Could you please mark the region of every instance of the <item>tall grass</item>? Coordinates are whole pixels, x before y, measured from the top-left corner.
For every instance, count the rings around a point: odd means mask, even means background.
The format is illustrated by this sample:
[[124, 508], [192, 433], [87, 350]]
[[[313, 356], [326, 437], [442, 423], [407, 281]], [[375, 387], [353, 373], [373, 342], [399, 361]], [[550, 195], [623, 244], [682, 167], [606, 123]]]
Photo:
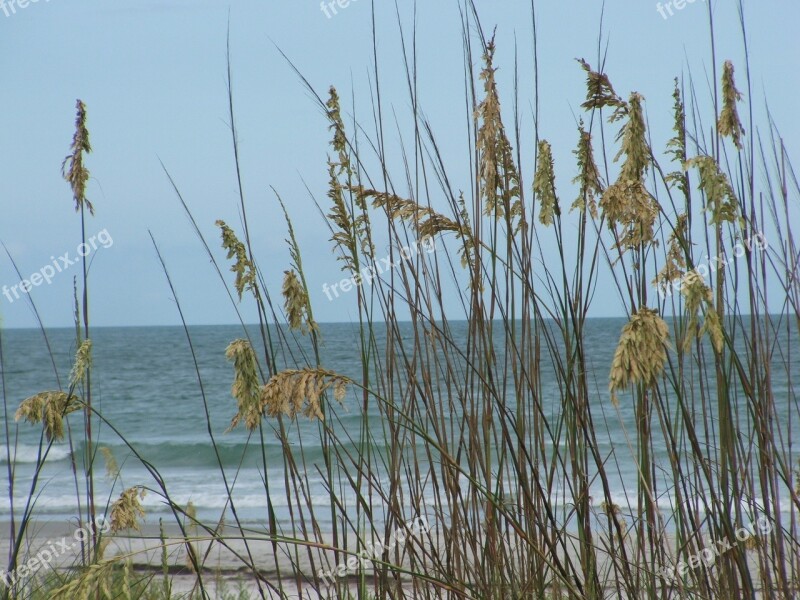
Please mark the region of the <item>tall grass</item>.
[[[411, 147], [403, 147], [400, 161], [391, 160], [385, 146], [382, 91], [375, 83], [376, 121], [371, 135], [363, 123], [348, 124], [335, 87], [323, 98], [303, 79], [327, 118], [331, 136], [327, 199], [319, 203], [345, 276], [356, 279], [351, 298], [357, 312], [359, 376], [346, 376], [321, 360], [322, 328], [315, 322], [300, 244], [285, 206], [290, 262], [277, 299], [254, 257], [239, 164], [233, 88], [229, 87], [231, 129], [240, 193], [241, 232], [218, 221], [233, 278], [220, 265], [174, 182], [169, 178], [220, 278], [234, 287], [230, 298], [256, 304], [259, 336], [232, 340], [226, 354], [232, 364], [236, 413], [230, 427], [246, 426], [262, 453], [267, 533], [254, 533], [239, 518], [230, 475], [216, 453], [234, 521], [224, 533], [220, 523], [203, 523], [172, 501], [155, 465], [145, 463], [175, 518], [202, 597], [211, 597], [203, 578], [206, 557], [192, 545], [200, 539], [234, 550], [262, 598], [285, 597], [294, 589], [306, 597], [357, 598], [795, 598], [800, 576], [798, 458], [793, 450], [797, 414], [794, 349], [800, 330], [800, 288], [795, 235], [800, 189], [773, 123], [764, 134], [740, 116], [743, 106], [732, 63], [724, 61], [713, 99], [714, 115], [700, 115], [691, 85], [675, 80], [672, 139], [652, 140], [643, 95], [615, 91], [610, 73], [581, 60], [587, 91], [576, 136], [575, 166], [555, 165], [551, 144], [533, 132], [536, 162], [532, 170], [520, 159], [525, 141], [515, 100], [510, 118], [495, 73], [495, 39], [486, 37], [469, 3], [463, 13], [471, 181], [453, 184], [432, 128], [418, 108], [414, 64], [406, 66], [415, 126]], [[597, 371], [590, 315], [599, 285], [613, 289], [627, 316], [607, 371]], [[125, 559], [93, 557], [95, 565], [52, 593], [54, 598], [101, 596]], [[313, 419], [325, 461], [321, 467], [310, 464], [302, 446], [289, 444], [303, 419]], [[137, 495], [129, 490], [115, 503], [117, 530], [137, 524]], [[80, 402], [90, 440], [92, 417], [108, 423], [91, 404], [88, 389]], [[324, 504], [311, 498], [309, 476], [315, 469], [327, 488]], [[612, 494], [628, 462], [636, 465], [636, 477], [625, 481], [625, 502]], [[434, 240], [437, 252], [404, 256], [402, 251], [423, 240]], [[280, 522], [273, 507], [276, 493], [285, 493], [291, 518]], [[217, 447], [199, 368], [197, 373], [211, 444]], [[384, 272], [377, 242], [389, 241], [389, 259], [399, 267]], [[283, 443], [281, 455], [268, 455], [265, 437], [274, 435]], [[271, 542], [270, 565], [259, 559], [253, 544]], [[276, 465], [285, 472], [284, 491], [266, 475]], [[345, 411], [361, 420], [357, 430], [343, 426]], [[426, 533], [409, 525], [423, 516], [431, 528]], [[83, 297], [83, 330], [88, 340], [87, 296]], [[61, 399], [66, 415], [73, 387]], [[462, 290], [454, 311], [451, 290]], [[555, 174], [574, 172], [573, 184]]]

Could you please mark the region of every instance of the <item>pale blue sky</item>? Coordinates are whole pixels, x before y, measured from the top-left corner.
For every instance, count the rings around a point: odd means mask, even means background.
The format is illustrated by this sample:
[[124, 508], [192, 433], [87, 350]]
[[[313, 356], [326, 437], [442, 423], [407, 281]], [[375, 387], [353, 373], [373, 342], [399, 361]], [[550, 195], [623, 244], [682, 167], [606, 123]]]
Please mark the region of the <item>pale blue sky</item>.
[[[0, 236], [27, 277], [67, 251], [74, 257], [80, 230], [69, 190], [59, 172], [72, 135], [76, 97], [87, 102], [94, 153], [87, 160], [93, 176], [88, 193], [98, 212], [86, 227], [89, 235], [107, 229], [115, 244], [98, 250], [92, 268], [92, 312], [95, 325], [177, 324], [178, 316], [146, 230], [158, 239], [190, 323], [231, 323], [234, 314], [161, 169], [159, 159], [165, 163], [190, 204], [203, 231], [216, 243], [215, 219], [222, 218], [240, 230], [227, 110], [225, 46], [229, 10], [237, 126], [240, 134], [244, 183], [256, 254], [274, 293], [289, 262], [284, 224], [269, 186], [274, 186], [286, 201], [302, 246], [318, 321], [350, 320], [355, 314], [354, 296], [329, 303], [320, 286], [341, 278], [328, 241], [330, 234], [307, 194], [305, 183], [321, 203], [326, 201], [327, 122], [274, 45], [282, 49], [322, 95], [334, 83], [349, 106], [352, 94], [365, 125], [371, 125], [371, 3], [358, 0], [328, 19], [316, 0], [218, 2], [210, 0], [40, 0], [6, 16], [0, 7], [0, 143], [4, 149], [0, 169]], [[691, 70], [702, 102], [707, 102], [710, 59], [706, 4], [698, 0], [664, 20], [649, 0], [609, 0], [603, 25], [610, 45], [606, 69], [620, 95], [635, 89], [645, 96], [655, 144], [661, 148], [669, 137], [672, 79]], [[575, 119], [584, 96], [584, 75], [573, 59], [583, 57], [596, 65], [600, 2], [582, 0], [538, 1], [541, 135], [553, 143], [558, 176], [566, 191], [574, 173]], [[435, 130], [456, 188], [467, 189], [462, 41], [457, 0], [430, 0], [417, 6], [420, 104]], [[757, 117], [764, 114], [764, 96], [793, 156], [800, 152], [800, 129], [796, 117], [799, 47], [800, 3], [783, 0], [745, 1]], [[497, 56], [506, 108], [511, 106], [510, 79], [516, 38], [524, 108], [532, 97], [531, 27], [529, 2], [478, 0], [477, 5], [485, 29], [497, 26]], [[380, 1], [377, 8], [381, 86], [387, 106], [406, 124], [409, 112], [394, 3]], [[71, 324], [72, 275], [78, 275], [78, 266], [32, 291], [47, 326]], [[731, 58], [743, 88], [745, 66], [735, 1], [715, 2], [718, 65]], [[27, 303], [0, 298], [0, 312], [7, 328], [34, 325]], [[5, 256], [0, 257], [0, 286], [19, 282]], [[619, 315], [611, 291], [595, 316]], [[403, 26], [411, 27], [413, 2], [398, 0]], [[386, 139], [396, 157], [398, 136], [390, 113]], [[523, 126], [531, 149], [531, 111], [523, 110]], [[244, 314], [253, 319], [252, 304], [243, 303]], [[400, 182], [403, 174], [399, 161], [394, 175]], [[533, 166], [523, 166], [529, 182]]]

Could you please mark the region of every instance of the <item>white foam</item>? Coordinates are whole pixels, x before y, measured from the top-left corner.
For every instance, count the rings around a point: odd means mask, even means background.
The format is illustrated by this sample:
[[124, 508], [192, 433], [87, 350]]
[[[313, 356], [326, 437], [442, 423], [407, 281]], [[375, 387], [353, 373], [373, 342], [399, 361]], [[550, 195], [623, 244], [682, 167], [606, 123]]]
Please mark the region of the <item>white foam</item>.
[[[16, 453], [14, 453], [14, 447], [11, 448], [11, 459], [12, 463], [21, 464], [33, 464], [37, 463], [40, 450], [39, 446], [23, 444], [19, 444], [16, 449]], [[47, 462], [55, 462], [68, 459], [70, 456], [70, 451], [68, 446], [62, 445], [57, 446], [53, 444], [47, 456]], [[4, 448], [0, 455], [0, 464], [8, 464], [8, 456]], [[46, 447], [43, 446], [41, 450], [43, 454]]]

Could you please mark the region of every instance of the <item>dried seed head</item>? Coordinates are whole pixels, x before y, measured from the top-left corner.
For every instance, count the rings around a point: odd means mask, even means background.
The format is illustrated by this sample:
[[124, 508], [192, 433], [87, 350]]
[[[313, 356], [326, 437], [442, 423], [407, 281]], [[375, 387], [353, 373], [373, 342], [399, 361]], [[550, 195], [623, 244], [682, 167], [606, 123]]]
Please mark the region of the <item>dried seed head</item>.
[[621, 147], [614, 161], [625, 155], [625, 160], [622, 166], [619, 179], [630, 181], [642, 181], [647, 172], [651, 157], [651, 153], [646, 138], [646, 128], [642, 105], [643, 97], [634, 91], [628, 101], [626, 113], [628, 118], [619, 135], [621, 142]]
[[24, 400], [17, 409], [14, 420], [24, 419], [32, 424], [42, 423], [45, 431], [46, 436], [49, 441], [59, 441], [64, 439], [64, 425], [63, 421], [65, 416], [80, 409], [82, 402], [76, 395], [68, 396], [65, 392], [55, 391], [47, 391], [35, 395]]
[[317, 325], [311, 317], [310, 305], [308, 295], [294, 270], [286, 271], [285, 272], [282, 290], [287, 318], [290, 328], [294, 330], [300, 330], [304, 335], [311, 331], [319, 330]]
[[117, 478], [120, 472], [120, 468], [112, 451], [109, 447], [103, 446], [98, 448], [104, 459], [107, 477], [112, 480]]
[[332, 203], [328, 217], [334, 225], [334, 234], [331, 240], [341, 251], [341, 255], [336, 258], [344, 262], [343, 270], [348, 270], [352, 273], [357, 272], [359, 263], [358, 254], [360, 250], [371, 256], [373, 252], [370, 236], [370, 223], [364, 200], [357, 193], [346, 200], [344, 193], [350, 189], [354, 178], [344, 124], [341, 115], [339, 98], [335, 88], [331, 87], [327, 104], [327, 114], [333, 134], [331, 145], [338, 158], [338, 162], [328, 158], [329, 189], [327, 194]]
[[665, 265], [657, 275], [652, 283], [666, 291], [671, 286], [673, 282], [684, 276], [686, 265], [684, 249], [688, 244], [687, 237], [688, 220], [686, 214], [680, 214], [677, 219], [673, 230], [668, 239], [668, 248]]
[[600, 176], [593, 154], [591, 134], [585, 131], [582, 121], [579, 127], [580, 137], [578, 147], [573, 153], [577, 156], [579, 175], [573, 179], [573, 183], [578, 183], [580, 188], [579, 196], [572, 205], [570, 210], [577, 209], [583, 213], [588, 209], [592, 218], [597, 219], [598, 215], [596, 198], [603, 195], [603, 187]]
[[111, 517], [110, 521], [112, 533], [127, 529], [133, 529], [139, 532], [139, 524], [138, 520], [144, 517], [145, 513], [141, 505], [141, 500], [146, 496], [146, 489], [136, 486], [122, 492], [119, 498], [111, 506], [110, 513]]
[[718, 354], [722, 352], [724, 348], [725, 339], [722, 324], [718, 314], [710, 302], [706, 308], [704, 323], [702, 328], [699, 334], [707, 333], [714, 349]]
[[508, 214], [509, 218], [524, 216], [520, 198], [519, 172], [513, 158], [513, 152], [502, 122], [500, 101], [493, 64], [495, 46], [493, 38], [488, 44], [484, 56], [484, 67], [479, 77], [484, 83], [485, 96], [476, 109], [475, 119], [481, 122], [477, 136], [477, 148], [480, 153], [479, 171], [481, 183], [481, 192], [485, 201], [484, 214], [499, 218]]
[[60, 587], [49, 592], [47, 597], [51, 600], [95, 600], [99, 597], [106, 598], [118, 597], [117, 589], [112, 595], [110, 583], [114, 577], [116, 569], [120, 562], [120, 558], [113, 558], [107, 561], [89, 565], [79, 575]]
[[[719, 316], [713, 307], [713, 292], [704, 282], [702, 276], [695, 270], [687, 274], [684, 278], [681, 289], [683, 295], [688, 316], [687, 333], [683, 341], [683, 349], [688, 350], [694, 338], [700, 339], [704, 334], [708, 334], [710, 340], [717, 354], [722, 351], [724, 344], [724, 335]], [[698, 319], [701, 308], [704, 312], [704, 321], [702, 327], [698, 327]]]
[[215, 224], [221, 229], [222, 239], [222, 248], [228, 251], [227, 259], [235, 258], [236, 260], [230, 270], [236, 274], [235, 285], [240, 301], [245, 289], [257, 292], [256, 276], [254, 266], [248, 257], [247, 251], [244, 245], [238, 238], [232, 229], [223, 220], [217, 220]]
[[633, 313], [630, 320], [623, 328], [619, 343], [613, 359], [609, 386], [613, 403], [617, 402], [616, 392], [637, 384], [650, 388], [654, 387], [663, 371], [667, 358], [666, 350], [668, 346], [668, 326], [656, 311], [644, 307]]
[[695, 166], [698, 170], [700, 182], [698, 188], [706, 195], [706, 209], [711, 213], [710, 224], [716, 224], [724, 222], [734, 223], [738, 215], [738, 203], [733, 189], [726, 174], [722, 172], [717, 162], [710, 156], [699, 156], [685, 161], [684, 168], [687, 170]]
[[237, 400], [238, 410], [229, 427], [229, 431], [234, 429], [243, 419], [248, 430], [252, 431], [258, 427], [262, 413], [260, 401], [260, 387], [256, 355], [250, 343], [242, 338], [230, 343], [226, 350], [226, 358], [234, 363], [234, 382], [231, 389], [232, 396]]
[[325, 391], [332, 388], [335, 401], [342, 402], [345, 396], [347, 384], [352, 382], [349, 378], [323, 369], [306, 368], [299, 370], [285, 370], [272, 377], [262, 390], [261, 402], [266, 413], [271, 416], [283, 414], [293, 419], [301, 412], [311, 419], [325, 420], [320, 401]]
[[674, 122], [673, 129], [676, 135], [667, 142], [667, 148], [666, 153], [672, 155], [674, 160], [678, 162], [681, 166], [681, 171], [669, 173], [665, 178], [666, 182], [682, 191], [685, 197], [689, 195], [689, 183], [687, 174], [683, 170], [683, 165], [687, 158], [686, 141], [687, 137], [686, 132], [686, 118], [684, 105], [677, 77], [673, 94], [674, 102], [673, 106], [674, 118]]
[[590, 65], [583, 59], [578, 60], [587, 75], [587, 99], [581, 106], [586, 110], [590, 110], [607, 107], [618, 108], [624, 106], [624, 102], [616, 93], [607, 75], [593, 71]]
[[90, 172], [84, 165], [84, 155], [92, 151], [89, 138], [89, 132], [86, 126], [87, 117], [85, 104], [80, 100], [76, 100], [76, 112], [75, 131], [70, 149], [72, 153], [65, 158], [62, 164], [62, 175], [72, 188], [76, 211], [85, 206], [93, 216], [94, 210], [92, 203], [85, 196], [87, 182], [90, 176]]
[[552, 224], [554, 215], [560, 216], [560, 209], [556, 193], [555, 186], [554, 164], [552, 154], [551, 146], [547, 141], [541, 140], [538, 146], [538, 163], [534, 178], [533, 188], [534, 195], [539, 199], [540, 207], [539, 220], [543, 225], [548, 226]]
[[338, 153], [339, 163], [335, 165], [342, 171], [347, 171], [350, 167], [350, 160], [348, 155], [347, 142], [344, 124], [341, 115], [340, 102], [336, 88], [332, 86], [329, 89], [329, 98], [326, 103], [327, 111], [327, 116], [330, 122], [329, 129], [333, 130], [333, 137], [331, 143], [334, 150]]
[[646, 140], [646, 130], [642, 107], [642, 96], [633, 92], [626, 107], [618, 109], [618, 114], [627, 116], [627, 120], [618, 137], [621, 141], [621, 147], [615, 159], [625, 156], [617, 181], [606, 189], [600, 204], [608, 220], [609, 228], [615, 230], [618, 225], [622, 227], [617, 246], [623, 249], [633, 249], [648, 243], [656, 244], [654, 233], [654, 226], [660, 210], [658, 202], [647, 190], [645, 184], [645, 177], [651, 157], [651, 153]]
[[620, 226], [618, 247], [625, 250], [638, 248], [642, 244], [650, 243], [657, 244], [654, 232], [654, 226], [659, 213], [659, 204], [646, 188], [642, 181], [620, 181], [614, 183], [607, 188], [599, 204], [608, 220], [609, 228], [614, 229]]
[[460, 250], [462, 257], [462, 265], [466, 265], [466, 257], [472, 245], [472, 237], [467, 213], [463, 203], [463, 195], [458, 202], [462, 207], [461, 218], [461, 224], [435, 211], [429, 207], [423, 206], [411, 200], [402, 198], [394, 194], [364, 188], [360, 186], [356, 186], [351, 189], [358, 195], [365, 199], [372, 199], [372, 207], [385, 209], [390, 219], [397, 219], [410, 224], [416, 228], [420, 241], [445, 232], [454, 232], [457, 239], [464, 239], [464, 245]]
[[76, 357], [74, 365], [70, 375], [70, 384], [74, 387], [82, 383], [91, 366], [92, 361], [91, 357], [92, 343], [90, 339], [85, 339], [81, 344], [76, 353]]
[[720, 135], [731, 137], [737, 148], [742, 149], [742, 145], [741, 138], [744, 134], [744, 129], [739, 118], [737, 107], [737, 102], [741, 99], [742, 95], [736, 88], [734, 76], [734, 68], [731, 61], [726, 61], [723, 68], [722, 83], [722, 93], [723, 107], [717, 124], [717, 128]]

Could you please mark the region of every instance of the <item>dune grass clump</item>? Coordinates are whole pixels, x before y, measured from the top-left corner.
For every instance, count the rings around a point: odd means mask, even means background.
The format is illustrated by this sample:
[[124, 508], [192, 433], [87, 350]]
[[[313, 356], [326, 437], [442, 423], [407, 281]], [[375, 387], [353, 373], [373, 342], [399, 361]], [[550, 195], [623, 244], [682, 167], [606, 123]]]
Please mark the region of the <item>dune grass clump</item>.
[[[712, 94], [722, 102], [704, 104], [688, 76], [675, 80], [672, 114], [649, 113], [642, 92], [617, 93], [602, 59], [578, 61], [586, 82], [573, 165], [555, 165], [556, 148], [530, 127], [498, 81], [495, 39], [486, 37], [474, 11], [463, 13], [467, 97], [466, 175], [451, 172], [414, 85], [409, 85], [412, 140], [401, 140], [401, 153], [387, 149], [381, 87], [372, 82], [373, 124], [351, 120], [334, 86], [324, 99], [311, 88], [331, 135], [326, 188], [315, 196], [339, 265], [356, 282], [371, 272], [370, 285], [356, 285], [345, 299], [354, 317], [353, 373], [323, 361], [324, 327], [314, 321], [313, 298], [290, 213], [297, 208], [279, 201], [288, 225], [288, 267], [271, 256], [268, 269], [259, 268], [239, 177], [240, 236], [217, 220], [233, 281], [192, 217], [200, 241], [228, 290], [234, 311], [252, 310], [258, 321], [223, 351], [233, 367], [231, 394], [237, 410], [229, 429], [245, 424], [248, 448], [256, 446], [264, 495], [263, 520], [255, 529], [240, 519], [235, 472], [223, 460], [198, 365], [198, 402], [206, 414], [208, 439], [227, 495], [226, 512], [210, 524], [172, 498], [167, 482], [132, 442], [124, 441], [154, 480], [150, 488], [173, 516], [199, 597], [210, 598], [206, 543], [234, 552], [257, 597], [481, 599], [665, 599], [795, 598], [800, 591], [800, 496], [798, 492], [796, 347], [800, 329], [800, 282], [795, 234], [800, 192], [777, 129], [742, 124], [733, 65], [726, 61]], [[124, 559], [103, 561], [96, 552], [53, 597], [130, 597], [134, 592]], [[47, 441], [64, 436], [64, 419], [77, 408], [111, 426], [88, 402], [72, 401], [70, 392], [46, 392], [22, 402], [19, 416], [44, 426]], [[143, 486], [129, 487], [112, 506], [113, 533], [139, 526]], [[588, 318], [611, 294], [625, 316], [617, 332]], [[81, 337], [71, 387], [90, 387], [90, 347]], [[400, 249], [429, 240], [437, 252], [396, 260]], [[671, 139], [659, 141], [647, 119], [672, 122]], [[161, 595], [172, 596], [167, 552], [162, 553]], [[77, 197], [84, 198], [79, 153], [73, 160]], [[229, 89], [231, 134], [239, 174], [237, 133]], [[79, 126], [74, 147], [88, 152], [88, 139]], [[23, 535], [16, 536], [12, 568], [23, 546]], [[266, 559], [253, 548], [258, 541], [271, 548]], [[745, 242], [759, 235], [771, 241], [761, 247]], [[429, 527], [414, 531], [407, 526], [424, 518]], [[192, 353], [192, 332], [183, 322]]]

